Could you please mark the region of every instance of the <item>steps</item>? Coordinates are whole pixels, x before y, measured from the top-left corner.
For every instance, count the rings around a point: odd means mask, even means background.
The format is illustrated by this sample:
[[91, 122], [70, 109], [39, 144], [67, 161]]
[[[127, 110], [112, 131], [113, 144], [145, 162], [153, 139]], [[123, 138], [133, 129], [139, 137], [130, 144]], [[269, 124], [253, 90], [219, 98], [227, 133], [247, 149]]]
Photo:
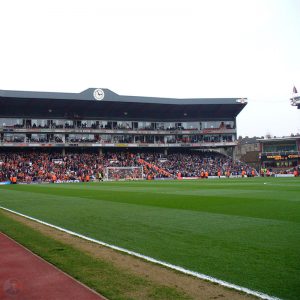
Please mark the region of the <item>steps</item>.
[[138, 159], [138, 163], [139, 163], [144, 166], [145, 166], [149, 169], [153, 171], [153, 172], [157, 174], [157, 173], [162, 174], [168, 177], [173, 177], [172, 174], [161, 168], [156, 165], [153, 164], [145, 161], [146, 160], [140, 159]]

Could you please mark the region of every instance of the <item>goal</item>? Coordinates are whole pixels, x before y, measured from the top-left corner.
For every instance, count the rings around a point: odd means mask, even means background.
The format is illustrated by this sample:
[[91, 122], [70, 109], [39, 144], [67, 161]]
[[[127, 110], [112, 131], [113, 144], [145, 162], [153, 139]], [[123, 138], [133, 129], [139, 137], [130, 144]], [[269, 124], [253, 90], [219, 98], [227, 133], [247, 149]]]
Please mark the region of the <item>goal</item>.
[[105, 172], [105, 176], [106, 180], [110, 181], [121, 180], [140, 180], [144, 178], [143, 173], [143, 169], [142, 165], [137, 167], [106, 167]]

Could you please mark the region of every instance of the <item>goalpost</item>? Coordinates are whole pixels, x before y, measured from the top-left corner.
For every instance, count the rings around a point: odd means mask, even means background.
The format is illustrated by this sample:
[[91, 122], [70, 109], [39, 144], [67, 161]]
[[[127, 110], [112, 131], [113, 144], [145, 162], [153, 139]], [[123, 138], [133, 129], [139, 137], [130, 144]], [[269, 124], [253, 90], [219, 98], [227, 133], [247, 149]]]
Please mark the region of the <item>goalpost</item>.
[[137, 167], [106, 167], [105, 172], [105, 179], [108, 181], [127, 180], [140, 180], [144, 179], [143, 169], [142, 165]]

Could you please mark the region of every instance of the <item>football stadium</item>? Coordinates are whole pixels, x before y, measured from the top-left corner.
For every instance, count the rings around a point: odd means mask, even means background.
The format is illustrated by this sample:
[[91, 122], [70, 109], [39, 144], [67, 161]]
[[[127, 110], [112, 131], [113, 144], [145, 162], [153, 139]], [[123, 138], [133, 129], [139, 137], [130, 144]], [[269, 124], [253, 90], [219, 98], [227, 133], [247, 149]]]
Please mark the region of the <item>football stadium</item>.
[[[300, 181], [299, 176], [300, 154], [300, 138], [261, 140], [261, 169], [256, 169], [235, 158], [235, 149], [237, 145], [237, 116], [247, 104], [247, 98], [210, 98], [176, 99], [119, 95], [108, 89], [90, 88], [80, 93], [31, 92], [0, 90], [0, 231], [94, 291], [93, 297], [105, 299], [300, 299]], [[12, 281], [7, 282], [4, 289], [12, 296], [19, 293], [26, 295], [26, 288], [15, 276]], [[82, 296], [77, 299], [95, 299], [90, 296]]]

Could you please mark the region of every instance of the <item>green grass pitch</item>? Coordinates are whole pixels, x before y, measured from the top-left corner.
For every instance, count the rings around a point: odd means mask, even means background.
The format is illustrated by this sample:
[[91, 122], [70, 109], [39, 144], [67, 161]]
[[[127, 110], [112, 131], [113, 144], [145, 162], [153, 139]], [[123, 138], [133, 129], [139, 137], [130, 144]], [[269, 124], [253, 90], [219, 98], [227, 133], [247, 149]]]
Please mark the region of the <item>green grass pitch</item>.
[[12, 185], [0, 187], [0, 206], [5, 207], [87, 236], [201, 273], [274, 296], [286, 299], [299, 299], [300, 295], [300, 178], [251, 178], [247, 179], [227, 179], [183, 181], [104, 182], [84, 184]]

